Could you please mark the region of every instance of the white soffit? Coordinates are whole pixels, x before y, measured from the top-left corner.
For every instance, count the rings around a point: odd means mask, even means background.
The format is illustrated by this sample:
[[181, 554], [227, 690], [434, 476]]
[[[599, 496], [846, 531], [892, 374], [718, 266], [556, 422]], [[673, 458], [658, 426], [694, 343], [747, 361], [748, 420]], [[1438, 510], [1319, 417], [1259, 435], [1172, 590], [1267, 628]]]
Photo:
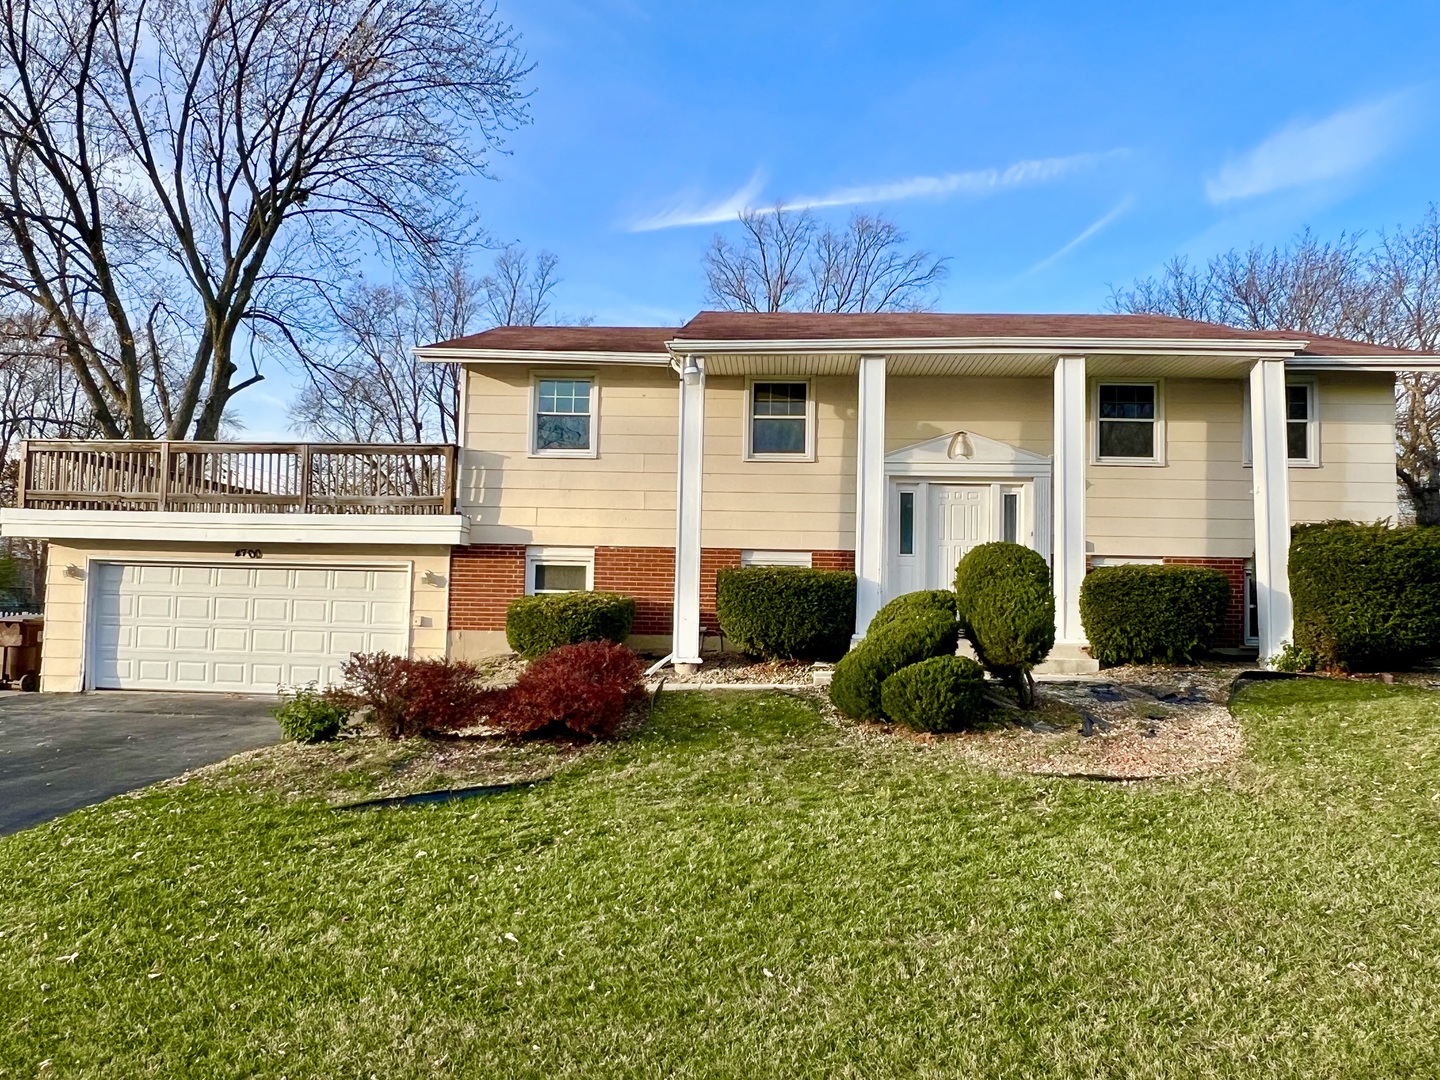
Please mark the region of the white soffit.
[[468, 526], [463, 515], [365, 515], [200, 513], [155, 511], [51, 510], [0, 508], [0, 536], [52, 540], [194, 542], [251, 544], [256, 543], [451, 546], [468, 544]]

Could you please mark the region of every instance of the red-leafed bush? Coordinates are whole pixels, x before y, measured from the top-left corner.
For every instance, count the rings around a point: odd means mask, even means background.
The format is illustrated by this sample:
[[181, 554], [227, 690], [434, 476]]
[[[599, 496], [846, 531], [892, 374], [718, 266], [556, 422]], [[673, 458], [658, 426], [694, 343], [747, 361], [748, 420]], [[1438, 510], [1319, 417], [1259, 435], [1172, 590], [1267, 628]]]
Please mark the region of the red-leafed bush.
[[625, 647], [608, 642], [594, 641], [558, 647], [531, 663], [490, 714], [490, 721], [515, 738], [568, 734], [594, 739], [612, 736], [630, 708], [645, 697], [642, 683], [643, 669], [638, 657]]
[[482, 687], [480, 669], [467, 662], [438, 659], [411, 659], [381, 652], [366, 654], [354, 653], [341, 669], [345, 682], [336, 695], [355, 707], [366, 710], [368, 718], [382, 736], [394, 739], [440, 731], [453, 731], [473, 725], [493, 705], [502, 692]]

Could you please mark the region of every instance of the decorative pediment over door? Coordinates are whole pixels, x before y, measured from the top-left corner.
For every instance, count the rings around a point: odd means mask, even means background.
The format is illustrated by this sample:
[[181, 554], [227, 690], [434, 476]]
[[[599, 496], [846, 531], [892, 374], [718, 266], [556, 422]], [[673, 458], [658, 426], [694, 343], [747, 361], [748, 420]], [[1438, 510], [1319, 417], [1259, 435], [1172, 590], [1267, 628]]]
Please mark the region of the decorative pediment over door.
[[885, 456], [885, 473], [892, 476], [968, 477], [1049, 477], [1052, 466], [1051, 458], [987, 437], [961, 430], [900, 448]]

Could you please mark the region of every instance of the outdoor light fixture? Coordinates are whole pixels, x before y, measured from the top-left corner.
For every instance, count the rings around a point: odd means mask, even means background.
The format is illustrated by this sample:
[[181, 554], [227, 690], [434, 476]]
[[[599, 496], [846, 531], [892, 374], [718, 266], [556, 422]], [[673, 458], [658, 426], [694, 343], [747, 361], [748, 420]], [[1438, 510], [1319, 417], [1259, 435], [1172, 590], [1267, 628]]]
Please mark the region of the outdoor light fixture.
[[692, 381], [701, 374], [701, 370], [696, 360], [693, 356], [687, 356], [681, 374], [683, 379], [687, 381]]
[[425, 584], [435, 586], [442, 586], [445, 580], [443, 576], [438, 574], [431, 570], [426, 570], [422, 575], [422, 580]]
[[81, 579], [85, 576], [82, 568], [76, 564], [71, 563], [66, 565], [64, 571], [65, 577], [76, 579]]

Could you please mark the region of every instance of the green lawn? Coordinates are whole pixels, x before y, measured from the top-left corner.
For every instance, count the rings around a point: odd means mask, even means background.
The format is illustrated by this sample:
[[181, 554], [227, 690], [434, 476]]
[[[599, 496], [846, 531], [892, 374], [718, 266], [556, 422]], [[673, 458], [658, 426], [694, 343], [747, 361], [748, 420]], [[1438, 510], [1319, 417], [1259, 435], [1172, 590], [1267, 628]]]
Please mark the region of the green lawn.
[[1440, 697], [1404, 687], [1307, 681], [1252, 688], [1238, 705], [1249, 742], [1246, 763], [1221, 775], [1137, 787], [1000, 776], [966, 763], [952, 748], [836, 728], [803, 700], [777, 695], [665, 694], [645, 735], [571, 760], [547, 784], [486, 800], [410, 810], [351, 813], [200, 781], [116, 801], [0, 841], [0, 1076], [558, 1076], [1436, 1076], [1440, 1058]]

